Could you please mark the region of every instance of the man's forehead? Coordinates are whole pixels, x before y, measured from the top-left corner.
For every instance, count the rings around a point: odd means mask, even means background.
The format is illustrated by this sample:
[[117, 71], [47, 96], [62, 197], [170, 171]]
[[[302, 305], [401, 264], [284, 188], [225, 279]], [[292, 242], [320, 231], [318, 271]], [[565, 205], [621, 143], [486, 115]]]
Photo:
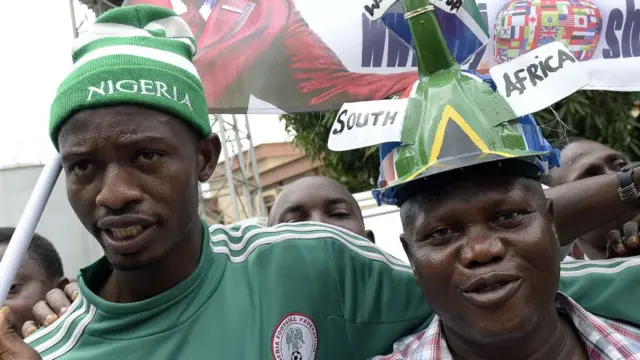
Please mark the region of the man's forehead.
[[310, 206], [322, 206], [342, 203], [350, 205], [357, 206], [357, 203], [351, 194], [343, 186], [328, 178], [317, 177], [313, 178], [303, 178], [285, 187], [276, 200], [276, 208], [287, 210], [298, 210]]
[[[527, 195], [529, 190], [533, 190], [533, 180], [523, 178], [507, 177], [478, 177], [480, 178], [456, 182], [436, 187], [426, 192], [420, 196], [422, 202], [426, 203], [431, 211], [438, 209], [445, 208], [450, 204], [457, 202], [469, 203], [480, 199], [487, 198], [495, 199], [514, 194]], [[541, 186], [537, 183], [536, 186]]]
[[65, 131], [70, 132], [87, 129], [92, 132], [108, 130], [118, 132], [129, 132], [141, 129], [149, 130], [158, 128], [158, 126], [167, 126], [176, 121], [170, 115], [157, 111], [137, 106], [128, 106], [119, 106], [90, 109], [86, 109], [78, 112], [71, 116], [61, 128], [61, 133]]
[[301, 199], [313, 197], [318, 198], [342, 198], [346, 200], [353, 197], [352, 196], [345, 187], [330, 178], [320, 177], [306, 177], [308, 178], [303, 178], [291, 184], [286, 186], [281, 194], [288, 197]]
[[180, 125], [179, 121], [166, 114], [138, 107], [130, 107], [126, 106], [122, 108], [116, 107], [84, 110], [72, 116], [61, 128], [58, 137], [62, 153], [66, 144], [75, 147], [87, 147], [97, 143], [112, 142], [124, 143], [145, 140], [159, 140], [177, 136], [177, 129]]
[[588, 140], [580, 140], [567, 145], [562, 152], [562, 163], [570, 166], [582, 160], [595, 160], [597, 156], [599, 160], [600, 158], [599, 154], [603, 156], [610, 155], [617, 155], [622, 156], [624, 155], [611, 148], [603, 144]]
[[296, 206], [301, 207], [305, 206], [328, 205], [343, 203], [348, 204], [352, 202], [348, 197], [340, 193], [324, 191], [321, 188], [315, 187], [297, 191], [291, 191], [285, 194], [285, 195], [282, 199], [282, 207], [292, 207]]

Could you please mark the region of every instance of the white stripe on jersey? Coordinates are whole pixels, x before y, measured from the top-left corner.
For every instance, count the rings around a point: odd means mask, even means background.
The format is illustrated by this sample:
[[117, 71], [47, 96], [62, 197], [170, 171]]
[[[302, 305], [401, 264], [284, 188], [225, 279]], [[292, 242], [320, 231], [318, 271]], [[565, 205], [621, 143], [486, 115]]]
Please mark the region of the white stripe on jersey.
[[352, 244], [348, 238], [344, 238], [337, 236], [329, 236], [330, 233], [320, 233], [316, 232], [312, 234], [286, 233], [268, 238], [257, 240], [249, 245], [243, 253], [238, 256], [232, 256], [228, 247], [224, 246], [214, 246], [213, 240], [211, 243], [211, 248], [214, 253], [226, 254], [231, 262], [238, 263], [245, 261], [258, 246], [290, 240], [319, 239], [328, 239], [338, 241], [356, 253], [366, 258], [383, 262], [393, 269], [412, 273], [411, 268], [403, 264], [399, 265], [393, 263], [386, 258], [386, 254], [382, 253], [374, 253], [360, 249]]
[[72, 350], [79, 340], [85, 329], [90, 323], [93, 319], [96, 312], [96, 308], [92, 305], [90, 305], [89, 313], [78, 325], [73, 332], [71, 337], [67, 343], [53, 353], [45, 356], [42, 360], [54, 360]]
[[[347, 231], [340, 227], [328, 224], [315, 222], [300, 222], [292, 224], [282, 224], [271, 227], [264, 227], [252, 224], [246, 224], [240, 227], [239, 231], [230, 231], [219, 225], [210, 227], [210, 232], [221, 229], [233, 237], [237, 238], [241, 236], [247, 228], [253, 228], [253, 230], [249, 230], [239, 243], [234, 243], [229, 240], [229, 236], [223, 234], [217, 235], [211, 237], [211, 242], [226, 242], [229, 249], [236, 251], [243, 249], [253, 236], [268, 233], [276, 235], [289, 231], [299, 234], [301, 232], [306, 232], [313, 233], [311, 237], [305, 235], [304, 239], [323, 238], [328, 238], [342, 242], [346, 241], [360, 247], [370, 248], [372, 251], [361, 249], [363, 252], [370, 253], [377, 259], [381, 255], [385, 257], [387, 263], [392, 263], [406, 267], [406, 263], [390, 255], [370, 241], [356, 234]], [[362, 254], [363, 256], [368, 257], [367, 255]]]
[[48, 334], [57, 328], [66, 321], [66, 319], [73, 316], [73, 320], [85, 312], [84, 307], [79, 309], [80, 305], [84, 303], [81, 293], [71, 305], [65, 314], [64, 314], [57, 320], [52, 324], [39, 331], [38, 331], [23, 340], [28, 344]]

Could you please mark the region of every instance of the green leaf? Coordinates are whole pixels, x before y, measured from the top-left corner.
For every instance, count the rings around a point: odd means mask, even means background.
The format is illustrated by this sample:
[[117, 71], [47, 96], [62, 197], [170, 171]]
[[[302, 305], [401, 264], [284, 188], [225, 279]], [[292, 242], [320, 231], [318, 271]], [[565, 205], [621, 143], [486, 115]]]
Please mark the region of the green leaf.
[[285, 124], [285, 128], [288, 133], [295, 134], [292, 142], [314, 160], [322, 160], [324, 165], [324, 174], [343, 184], [352, 193], [370, 190], [377, 180], [379, 168], [378, 147], [376, 146], [344, 152], [331, 152], [327, 147], [329, 134], [337, 113], [336, 110], [322, 113], [307, 113], [282, 115], [281, 119]]
[[[640, 134], [640, 120], [633, 117], [631, 111], [635, 103], [640, 100], [640, 93], [595, 91], [579, 91], [553, 105], [553, 109], [559, 114], [561, 120], [572, 129], [566, 135], [582, 137], [603, 143], [634, 158], [640, 158], [640, 143], [636, 139]], [[543, 128], [543, 133], [550, 141], [558, 139], [564, 136], [558, 123], [549, 108], [535, 114], [536, 119]]]

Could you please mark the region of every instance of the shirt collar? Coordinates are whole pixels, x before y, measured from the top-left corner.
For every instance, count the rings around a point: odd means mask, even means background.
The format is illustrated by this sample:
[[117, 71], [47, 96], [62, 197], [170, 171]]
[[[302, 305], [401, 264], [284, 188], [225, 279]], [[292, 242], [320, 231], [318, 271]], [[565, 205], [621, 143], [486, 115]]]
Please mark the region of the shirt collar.
[[[563, 293], [558, 292], [554, 303], [559, 312], [566, 313], [579, 333], [590, 359], [597, 360], [615, 360], [619, 359], [632, 360], [640, 360], [640, 330], [623, 323], [599, 317], [589, 313]], [[394, 350], [391, 355], [375, 357], [376, 360], [402, 360], [406, 359], [427, 360], [454, 360], [448, 347], [443, 334], [441, 323], [438, 316], [434, 316], [433, 320], [427, 328], [420, 333], [403, 338], [394, 344]]]

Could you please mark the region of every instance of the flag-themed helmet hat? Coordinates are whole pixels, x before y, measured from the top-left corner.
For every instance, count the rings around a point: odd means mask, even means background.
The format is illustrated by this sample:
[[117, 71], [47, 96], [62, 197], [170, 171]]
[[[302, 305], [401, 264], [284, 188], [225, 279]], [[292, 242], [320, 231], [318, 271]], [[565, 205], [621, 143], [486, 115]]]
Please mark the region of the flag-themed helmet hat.
[[[351, 139], [359, 144], [350, 148], [374, 145], [367, 138], [379, 140], [381, 162], [378, 189], [374, 190], [374, 196], [380, 204], [400, 205], [404, 194], [415, 194], [421, 186], [428, 186], [424, 179], [434, 180], [454, 170], [464, 169], [481, 164], [495, 163], [504, 170], [508, 167], [512, 174], [539, 178], [549, 167], [559, 163], [557, 154], [545, 139], [532, 116], [517, 117], [510, 106], [489, 77], [461, 70], [448, 48], [434, 14], [434, 7], [428, 0], [404, 0], [405, 17], [408, 21], [418, 62], [419, 80], [397, 100], [384, 100], [390, 102], [395, 101], [403, 107], [401, 129], [391, 143], [391, 128], [369, 126], [370, 130], [366, 130], [367, 118], [360, 112], [347, 115], [350, 104], [343, 106], [335, 123], [343, 125], [346, 119], [353, 118], [352, 123], [363, 125], [358, 129], [352, 125], [353, 132], [360, 131], [358, 136], [354, 135]], [[347, 146], [333, 146], [345, 127], [336, 125], [330, 136], [329, 147], [333, 150], [349, 150]], [[370, 118], [381, 111], [370, 110]]]
[[[464, 96], [472, 93], [457, 93], [444, 101], [439, 101], [437, 106], [428, 106], [415, 116], [421, 119], [417, 125], [416, 140], [410, 143], [385, 143], [380, 145], [380, 175], [374, 195], [379, 204], [399, 205], [408, 193], [416, 193], [418, 186], [429, 186], [420, 180], [435, 175], [484, 163], [501, 161], [501, 171], [510, 171], [521, 175], [539, 179], [549, 168], [559, 164], [558, 154], [544, 138], [533, 116], [529, 115], [506, 121], [497, 121], [501, 112], [496, 110], [501, 105], [488, 103], [482, 96]], [[495, 85], [489, 77], [463, 71], [459, 73], [459, 81], [463, 83], [477, 82], [472, 85], [481, 93], [489, 94], [495, 91]], [[411, 98], [419, 95], [421, 85], [417, 82], [410, 94], [402, 94]], [[433, 91], [430, 87], [426, 87], [427, 92]], [[519, 161], [503, 162], [510, 159]], [[503, 107], [502, 111], [509, 111]]]
[[496, 90], [496, 86], [490, 77], [461, 70], [449, 52], [433, 12], [428, 11], [429, 2], [424, 0], [404, 0], [405, 16], [408, 20], [415, 44], [418, 60], [419, 80], [402, 95], [410, 99], [404, 125], [402, 142], [380, 144], [380, 164], [379, 189], [374, 190], [374, 196], [380, 203], [399, 205], [407, 196], [418, 191], [420, 186], [428, 186], [428, 182], [420, 181], [445, 173], [492, 162], [503, 171], [539, 179], [550, 168], [559, 164], [559, 156], [545, 139], [533, 116], [529, 115], [517, 118], [506, 101]]

